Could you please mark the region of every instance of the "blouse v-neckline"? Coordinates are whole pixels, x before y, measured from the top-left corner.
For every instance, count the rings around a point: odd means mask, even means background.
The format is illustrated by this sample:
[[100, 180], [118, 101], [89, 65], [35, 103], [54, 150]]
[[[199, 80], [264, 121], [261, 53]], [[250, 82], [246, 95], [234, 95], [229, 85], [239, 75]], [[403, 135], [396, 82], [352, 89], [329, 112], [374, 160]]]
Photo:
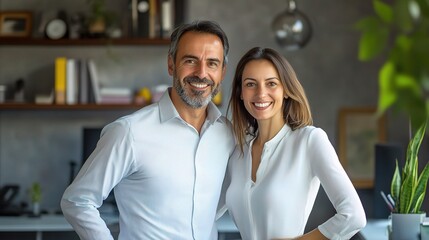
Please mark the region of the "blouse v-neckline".
[[260, 182], [265, 174], [265, 173], [268, 168], [270, 160], [268, 156], [272, 154], [272, 153], [277, 147], [281, 140], [285, 137], [291, 132], [291, 128], [285, 123], [278, 133], [270, 140], [265, 143], [262, 148], [261, 153], [259, 165], [256, 171], [256, 177], [255, 182], [252, 178], [253, 160], [252, 150], [254, 142], [256, 138], [252, 139], [249, 144], [248, 152], [250, 161], [248, 161], [248, 178], [251, 182], [253, 186], [254, 185]]

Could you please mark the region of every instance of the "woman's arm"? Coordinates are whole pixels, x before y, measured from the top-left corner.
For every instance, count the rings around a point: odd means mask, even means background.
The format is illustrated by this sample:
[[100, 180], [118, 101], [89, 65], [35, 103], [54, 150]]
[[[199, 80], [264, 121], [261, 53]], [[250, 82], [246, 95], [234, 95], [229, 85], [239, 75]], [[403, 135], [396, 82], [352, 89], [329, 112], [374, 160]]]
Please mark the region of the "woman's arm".
[[315, 229], [310, 232], [298, 237], [294, 238], [290, 238], [274, 239], [272, 240], [329, 240], [317, 229]]
[[322, 129], [317, 128], [311, 131], [308, 142], [308, 157], [310, 158], [313, 174], [319, 178], [322, 186], [327, 194], [337, 213], [325, 222], [318, 226], [318, 230], [326, 237], [330, 239], [349, 239], [365, 226], [366, 222], [366, 218], [364, 209], [357, 193], [354, 187], [342, 166], [335, 151], [326, 134]]

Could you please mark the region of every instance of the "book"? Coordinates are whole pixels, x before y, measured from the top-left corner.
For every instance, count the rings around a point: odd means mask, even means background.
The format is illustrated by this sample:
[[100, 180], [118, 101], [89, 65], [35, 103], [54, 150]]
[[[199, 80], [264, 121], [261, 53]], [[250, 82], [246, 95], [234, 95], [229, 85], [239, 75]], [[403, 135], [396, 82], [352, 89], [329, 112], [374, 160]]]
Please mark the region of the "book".
[[89, 79], [89, 86], [90, 91], [89, 94], [90, 98], [90, 102], [92, 102], [98, 104], [101, 102], [100, 92], [100, 88], [98, 74], [97, 70], [96, 65], [93, 59], [89, 59], [87, 62], [88, 67]]
[[174, 5], [173, 0], [161, 0], [161, 37], [165, 38], [169, 38], [173, 30], [174, 24], [174, 9], [173, 11]]
[[85, 59], [81, 59], [78, 61], [79, 69], [79, 85], [78, 83], [79, 88], [78, 95], [79, 103], [83, 104], [87, 104], [88, 102], [88, 94], [89, 96], [88, 87], [89, 84], [88, 77], [87, 60]]
[[131, 104], [133, 100], [133, 93], [131, 89], [127, 88], [101, 88], [100, 92], [101, 98], [101, 104]]
[[137, 36], [146, 38], [149, 37], [149, 8], [150, 10], [149, 0], [135, 0], [138, 1], [137, 6]]
[[149, 38], [156, 38], [160, 37], [161, 31], [160, 21], [160, 17], [159, 0], [149, 0]]
[[72, 105], [77, 103], [78, 93], [78, 69], [77, 60], [75, 59], [67, 59], [66, 72], [66, 102], [68, 105]]
[[55, 60], [55, 78], [54, 82], [55, 96], [55, 103], [58, 104], [65, 104], [66, 102], [66, 71], [67, 59], [64, 57], [57, 57]]

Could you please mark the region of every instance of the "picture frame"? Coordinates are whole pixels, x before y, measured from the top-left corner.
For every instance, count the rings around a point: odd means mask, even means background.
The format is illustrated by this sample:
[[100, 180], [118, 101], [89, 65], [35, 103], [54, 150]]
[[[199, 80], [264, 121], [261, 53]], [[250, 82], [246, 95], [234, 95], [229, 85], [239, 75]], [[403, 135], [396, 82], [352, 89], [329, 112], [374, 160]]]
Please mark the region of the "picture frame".
[[339, 139], [338, 143], [339, 151], [339, 157], [340, 161], [347, 173], [353, 184], [357, 188], [361, 188], [365, 189], [369, 188], [373, 188], [374, 184], [375, 170], [375, 144], [384, 142], [386, 139], [386, 119], [385, 115], [381, 116], [376, 115], [377, 111], [377, 107], [362, 107], [358, 108], [342, 108], [339, 112]]
[[30, 37], [32, 28], [32, 12], [27, 12], [21, 11], [23, 12], [0, 12], [0, 37]]

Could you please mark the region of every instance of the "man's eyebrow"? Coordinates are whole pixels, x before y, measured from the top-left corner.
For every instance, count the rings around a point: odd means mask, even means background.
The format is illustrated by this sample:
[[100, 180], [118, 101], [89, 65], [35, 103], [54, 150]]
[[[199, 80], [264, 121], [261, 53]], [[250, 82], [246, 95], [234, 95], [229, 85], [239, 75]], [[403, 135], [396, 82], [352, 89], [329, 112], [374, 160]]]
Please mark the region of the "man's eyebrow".
[[190, 59], [189, 58], [193, 59], [197, 59], [199, 58], [193, 55], [185, 55], [181, 57], [183, 58], [181, 59], [188, 59], [186, 58]]
[[221, 62], [220, 59], [216, 58], [208, 58], [208, 62], [209, 61], [220, 63]]
[[[200, 59], [196, 56], [192, 55], [187, 54], [189, 55], [186, 55], [182, 56], [182, 59], [193, 59], [197, 60]], [[220, 59], [214, 57], [212, 58], [208, 58], [207, 60], [209, 61], [216, 62], [220, 63], [221, 62]]]

